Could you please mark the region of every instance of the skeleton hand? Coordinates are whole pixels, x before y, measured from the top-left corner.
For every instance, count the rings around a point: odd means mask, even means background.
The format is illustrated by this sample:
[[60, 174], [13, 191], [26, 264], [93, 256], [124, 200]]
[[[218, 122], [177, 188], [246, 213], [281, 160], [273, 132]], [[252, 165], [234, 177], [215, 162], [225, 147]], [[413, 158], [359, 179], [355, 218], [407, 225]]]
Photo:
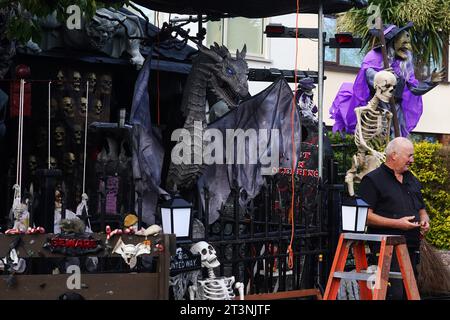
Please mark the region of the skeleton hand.
[[432, 83], [436, 83], [441, 82], [444, 78], [445, 75], [444, 68], [442, 68], [438, 71], [436, 71], [437, 69], [435, 68], [432, 73], [431, 77], [431, 81]]

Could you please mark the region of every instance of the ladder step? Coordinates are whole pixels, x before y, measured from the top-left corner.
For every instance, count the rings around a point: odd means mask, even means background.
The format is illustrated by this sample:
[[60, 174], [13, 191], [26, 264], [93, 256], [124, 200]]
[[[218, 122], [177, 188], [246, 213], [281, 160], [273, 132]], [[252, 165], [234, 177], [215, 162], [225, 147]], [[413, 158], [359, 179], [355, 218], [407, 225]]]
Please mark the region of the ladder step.
[[[373, 273], [368, 273], [363, 271], [359, 273], [355, 272], [334, 272], [334, 278], [337, 278], [351, 280], [366, 281], [375, 274]], [[402, 278], [401, 272], [390, 272], [389, 274], [389, 278], [399, 279], [403, 279]]]

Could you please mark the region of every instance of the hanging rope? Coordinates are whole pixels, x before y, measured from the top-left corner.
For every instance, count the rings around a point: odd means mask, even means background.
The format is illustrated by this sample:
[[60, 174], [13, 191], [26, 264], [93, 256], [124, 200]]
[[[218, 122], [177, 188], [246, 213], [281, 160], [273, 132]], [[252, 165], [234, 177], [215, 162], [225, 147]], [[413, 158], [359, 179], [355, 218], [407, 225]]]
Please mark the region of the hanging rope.
[[50, 136], [51, 130], [51, 85], [52, 81], [49, 81], [48, 86], [48, 168], [50, 171], [51, 165], [51, 134]]
[[17, 155], [16, 160], [17, 158], [16, 170], [16, 182], [13, 187], [14, 191], [13, 210], [18, 209], [21, 204], [21, 192], [22, 170], [22, 162], [23, 140], [23, 118], [24, 92], [24, 88], [25, 80], [21, 78], [20, 82], [19, 101], [19, 108], [18, 131]]
[[[296, 109], [296, 102], [295, 95], [293, 95], [292, 103], [291, 116], [291, 131], [292, 153], [291, 187], [292, 191], [291, 199], [291, 203], [289, 211], [289, 218], [291, 225], [291, 236], [290, 243], [288, 247], [288, 265], [289, 269], [293, 269], [294, 252], [292, 248], [295, 230], [294, 214], [295, 196], [295, 184], [296, 160], [296, 153], [295, 138], [294, 117]], [[298, 54], [298, 40], [299, 4], [299, 0], [296, 0], [296, 30], [295, 43], [296, 41], [295, 50], [294, 79], [294, 88], [298, 87], [297, 86], [297, 76]]]

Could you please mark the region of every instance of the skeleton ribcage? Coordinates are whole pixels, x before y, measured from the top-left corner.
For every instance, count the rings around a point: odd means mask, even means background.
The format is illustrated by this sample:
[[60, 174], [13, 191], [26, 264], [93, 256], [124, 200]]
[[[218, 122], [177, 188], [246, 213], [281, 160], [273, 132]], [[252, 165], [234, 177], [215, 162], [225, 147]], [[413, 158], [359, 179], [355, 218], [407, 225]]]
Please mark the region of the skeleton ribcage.
[[[389, 136], [390, 132], [390, 112], [385, 110], [373, 110], [369, 109], [361, 112], [360, 119], [361, 117], [361, 129], [362, 137], [368, 146], [380, 152], [384, 152], [384, 148], [386, 147], [386, 141]], [[355, 133], [355, 144], [359, 147], [361, 143], [359, 134]]]
[[235, 298], [235, 294], [234, 294], [232, 286], [234, 282], [234, 277], [227, 277], [223, 278], [218, 278], [202, 280], [198, 280], [199, 284], [198, 295], [201, 300], [231, 300]]

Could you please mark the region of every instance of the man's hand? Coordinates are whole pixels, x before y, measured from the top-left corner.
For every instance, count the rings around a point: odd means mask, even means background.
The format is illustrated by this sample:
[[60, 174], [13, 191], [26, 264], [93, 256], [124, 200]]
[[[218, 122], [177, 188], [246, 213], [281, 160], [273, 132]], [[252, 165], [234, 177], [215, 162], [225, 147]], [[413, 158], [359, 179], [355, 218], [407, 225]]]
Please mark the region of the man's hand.
[[430, 226], [428, 220], [424, 220], [420, 222], [420, 231], [421, 235], [425, 236], [427, 232], [428, 233], [430, 229]]
[[411, 222], [411, 221], [416, 219], [416, 217], [414, 216], [407, 216], [397, 219], [398, 223], [398, 228], [402, 230], [409, 230], [420, 227], [420, 224], [417, 222]]
[[435, 68], [432, 73], [431, 78], [431, 82], [434, 83], [439, 83], [439, 82], [443, 81], [445, 75], [444, 68], [438, 71], [436, 71], [437, 69]]

